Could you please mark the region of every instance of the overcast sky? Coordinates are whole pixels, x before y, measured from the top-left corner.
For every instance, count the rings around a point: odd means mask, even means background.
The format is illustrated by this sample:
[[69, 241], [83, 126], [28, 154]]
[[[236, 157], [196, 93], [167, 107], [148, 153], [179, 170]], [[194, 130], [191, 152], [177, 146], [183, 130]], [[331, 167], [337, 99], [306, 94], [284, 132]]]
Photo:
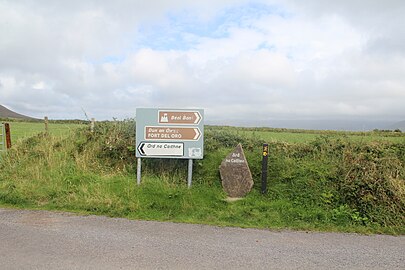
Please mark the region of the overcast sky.
[[46, 115], [54, 119], [85, 119], [84, 110], [90, 118], [105, 119], [134, 117], [136, 107], [205, 108], [206, 120], [224, 124], [233, 121], [257, 121], [277, 119], [371, 119], [400, 121], [405, 119], [405, 2], [401, 0], [280, 1], [276, 0], [250, 1], [210, 0], [126, 0], [119, 1], [79, 0], [58, 1], [50, 0], [0, 0], [0, 104], [21, 113], [40, 118]]

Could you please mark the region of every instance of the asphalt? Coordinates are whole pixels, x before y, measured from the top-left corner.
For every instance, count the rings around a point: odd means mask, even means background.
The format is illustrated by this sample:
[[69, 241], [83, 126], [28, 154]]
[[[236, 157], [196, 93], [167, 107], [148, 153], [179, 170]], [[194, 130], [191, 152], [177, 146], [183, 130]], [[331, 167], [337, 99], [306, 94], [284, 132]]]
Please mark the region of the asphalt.
[[405, 236], [371, 235], [372, 236], [354, 234], [259, 230], [255, 229], [225, 228], [213, 226], [142, 221], [138, 221], [98, 216], [80, 216], [68, 213], [40, 211], [0, 209], [0, 269], [222, 269], [391, 269], [405, 269]]

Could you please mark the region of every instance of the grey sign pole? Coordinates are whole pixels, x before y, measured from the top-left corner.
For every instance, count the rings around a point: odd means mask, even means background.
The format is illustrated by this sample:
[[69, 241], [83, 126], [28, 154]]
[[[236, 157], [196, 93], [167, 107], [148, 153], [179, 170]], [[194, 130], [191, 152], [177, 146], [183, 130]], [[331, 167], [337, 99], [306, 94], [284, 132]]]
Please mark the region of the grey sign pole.
[[137, 161], [137, 184], [140, 185], [141, 181], [141, 158], [138, 158]]
[[189, 159], [188, 162], [188, 188], [191, 188], [192, 182], [192, 177], [193, 163], [193, 159]]

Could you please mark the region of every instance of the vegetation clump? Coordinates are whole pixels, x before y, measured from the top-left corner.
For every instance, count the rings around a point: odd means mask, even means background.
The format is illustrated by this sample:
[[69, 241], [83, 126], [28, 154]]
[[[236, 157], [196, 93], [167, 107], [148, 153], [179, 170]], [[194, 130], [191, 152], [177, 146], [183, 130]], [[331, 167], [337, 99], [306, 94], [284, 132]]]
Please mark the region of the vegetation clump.
[[[257, 136], [246, 136], [245, 131], [237, 132], [225, 127], [206, 127], [204, 146], [204, 159], [194, 161], [193, 189], [186, 189], [187, 165], [186, 160], [170, 159], [142, 159], [142, 184], [138, 187], [135, 183], [136, 162], [135, 153], [135, 122], [131, 120], [98, 123], [93, 133], [87, 128], [80, 128], [63, 138], [40, 134], [21, 141], [0, 161], [0, 203], [14, 205], [96, 213], [122, 217], [262, 228], [284, 228], [370, 232], [401, 234], [405, 233], [405, 142], [357, 141], [344, 136], [325, 134], [306, 142], [289, 143], [278, 140], [269, 141], [269, 171], [268, 194], [260, 195], [261, 159], [261, 147], [265, 140]], [[255, 183], [254, 190], [246, 199], [228, 204], [220, 184], [218, 168], [222, 160], [237, 143], [242, 143]]]

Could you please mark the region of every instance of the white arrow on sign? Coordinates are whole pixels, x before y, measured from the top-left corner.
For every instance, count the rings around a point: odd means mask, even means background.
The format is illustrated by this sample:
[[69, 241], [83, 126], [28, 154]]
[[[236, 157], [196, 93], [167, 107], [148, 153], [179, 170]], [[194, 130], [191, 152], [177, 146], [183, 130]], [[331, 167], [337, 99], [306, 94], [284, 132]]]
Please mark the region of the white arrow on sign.
[[201, 116], [199, 112], [194, 112], [195, 118], [194, 124], [198, 124], [200, 121], [202, 117]]
[[201, 133], [199, 129], [200, 128], [194, 128], [195, 133], [196, 133], [193, 139], [194, 140], [196, 140], [200, 137]]
[[184, 144], [182, 143], [174, 143], [166, 142], [168, 143], [148, 142], [142, 142], [138, 145], [138, 149], [139, 153], [143, 156], [183, 156], [184, 154]]

